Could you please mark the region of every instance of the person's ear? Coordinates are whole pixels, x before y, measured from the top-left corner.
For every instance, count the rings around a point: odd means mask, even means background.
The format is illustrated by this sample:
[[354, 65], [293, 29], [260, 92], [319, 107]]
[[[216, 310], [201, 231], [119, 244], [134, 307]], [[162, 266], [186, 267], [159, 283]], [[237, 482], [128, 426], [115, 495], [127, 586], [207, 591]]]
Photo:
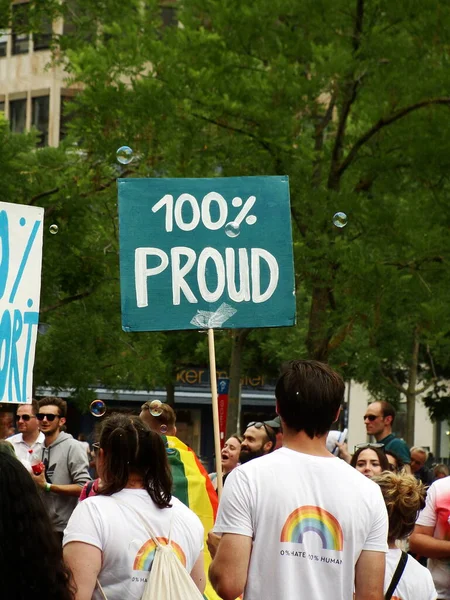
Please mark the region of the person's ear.
[[173, 437], [176, 437], [177, 433], [177, 428], [174, 424], [173, 429]]
[[391, 425], [393, 420], [393, 417], [391, 415], [387, 415], [389, 416], [384, 417], [384, 421], [388, 420], [387, 423], [389, 425]]
[[66, 423], [66, 419], [65, 417], [61, 417], [59, 420], [59, 422], [60, 426], [65, 424]]
[[341, 414], [342, 406], [339, 406], [336, 416], [333, 422], [333, 423], [337, 421], [338, 421], [340, 414]]
[[274, 442], [273, 442], [269, 440], [264, 444], [263, 449], [266, 453], [269, 453], [272, 449], [274, 446]]

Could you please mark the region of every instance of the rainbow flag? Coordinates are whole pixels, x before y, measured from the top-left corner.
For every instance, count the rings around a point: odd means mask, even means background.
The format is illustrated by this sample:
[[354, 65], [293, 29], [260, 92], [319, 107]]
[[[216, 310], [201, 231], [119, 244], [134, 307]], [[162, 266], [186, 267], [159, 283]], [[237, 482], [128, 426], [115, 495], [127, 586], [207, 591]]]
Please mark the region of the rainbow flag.
[[[218, 497], [205, 469], [193, 450], [176, 437], [167, 436], [167, 454], [172, 473], [174, 485], [173, 495], [191, 509], [200, 519], [204, 527], [205, 534], [204, 541], [204, 557], [205, 569], [207, 575], [211, 559], [206, 542], [208, 532], [213, 528], [218, 508]], [[207, 577], [207, 582], [204, 597], [208, 600], [219, 600]]]

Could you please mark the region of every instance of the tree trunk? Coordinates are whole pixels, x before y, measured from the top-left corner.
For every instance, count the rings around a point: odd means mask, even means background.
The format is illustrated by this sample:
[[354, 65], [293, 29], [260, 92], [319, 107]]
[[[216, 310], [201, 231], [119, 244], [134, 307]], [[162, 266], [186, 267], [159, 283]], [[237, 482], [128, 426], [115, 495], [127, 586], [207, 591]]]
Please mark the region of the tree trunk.
[[174, 406], [175, 400], [175, 386], [173, 381], [166, 383], [166, 403], [172, 406]]
[[329, 303], [329, 289], [325, 286], [314, 286], [312, 293], [312, 297], [309, 321], [309, 326], [306, 340], [306, 344], [308, 351], [308, 358], [326, 362], [328, 358], [329, 344], [329, 334], [327, 326], [327, 310]]
[[408, 386], [406, 393], [407, 405], [406, 434], [406, 441], [410, 448], [414, 444], [415, 405], [417, 394], [416, 388], [417, 382], [418, 361], [419, 355], [419, 341], [418, 328], [416, 327], [413, 333], [413, 338], [411, 360], [409, 369]]
[[232, 344], [229, 374], [230, 381], [229, 384], [229, 395], [228, 410], [226, 434], [227, 438], [234, 433], [240, 433], [240, 407], [241, 385], [241, 375], [242, 351], [247, 337], [252, 329], [236, 329], [232, 331]]

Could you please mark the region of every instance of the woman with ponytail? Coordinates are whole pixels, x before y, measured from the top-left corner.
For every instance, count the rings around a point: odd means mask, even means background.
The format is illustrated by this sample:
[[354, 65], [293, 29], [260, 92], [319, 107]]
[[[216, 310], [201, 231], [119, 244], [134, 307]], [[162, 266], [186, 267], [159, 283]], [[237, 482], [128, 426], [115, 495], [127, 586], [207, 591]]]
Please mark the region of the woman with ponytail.
[[162, 545], [170, 543], [201, 592], [204, 588], [203, 547], [203, 528], [199, 519], [192, 511], [171, 495], [172, 480], [164, 445], [160, 436], [152, 431], [137, 417], [120, 414], [109, 416], [104, 422], [100, 434], [97, 467], [102, 483], [97, 495], [87, 498], [76, 507], [64, 533], [64, 558], [71, 569], [77, 590], [76, 600], [100, 600], [105, 597], [109, 600], [140, 599], [153, 561], [155, 545], [148, 533], [147, 524]]

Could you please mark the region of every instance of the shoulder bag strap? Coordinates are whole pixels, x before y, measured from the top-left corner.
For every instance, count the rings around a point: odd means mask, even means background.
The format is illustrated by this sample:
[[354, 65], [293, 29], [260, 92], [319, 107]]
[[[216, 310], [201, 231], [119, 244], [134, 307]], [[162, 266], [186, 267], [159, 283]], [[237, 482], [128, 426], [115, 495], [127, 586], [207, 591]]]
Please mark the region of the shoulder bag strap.
[[385, 595], [384, 600], [390, 600], [400, 580], [407, 563], [408, 558], [408, 554], [402, 551], [400, 559], [395, 572], [393, 576], [389, 587]]

